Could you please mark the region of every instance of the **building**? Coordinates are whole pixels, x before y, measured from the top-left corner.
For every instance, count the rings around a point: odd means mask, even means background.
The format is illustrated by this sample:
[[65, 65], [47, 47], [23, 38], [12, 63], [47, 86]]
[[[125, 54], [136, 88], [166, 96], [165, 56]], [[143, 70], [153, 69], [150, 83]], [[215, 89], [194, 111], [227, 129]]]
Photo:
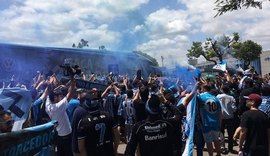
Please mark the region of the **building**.
[[196, 66], [198, 63], [198, 59], [196, 58], [189, 58], [188, 60], [188, 64], [193, 65], [191, 66]]
[[261, 69], [261, 74], [264, 75], [269, 74], [270, 72], [270, 50], [262, 52], [261, 56], [260, 54]]

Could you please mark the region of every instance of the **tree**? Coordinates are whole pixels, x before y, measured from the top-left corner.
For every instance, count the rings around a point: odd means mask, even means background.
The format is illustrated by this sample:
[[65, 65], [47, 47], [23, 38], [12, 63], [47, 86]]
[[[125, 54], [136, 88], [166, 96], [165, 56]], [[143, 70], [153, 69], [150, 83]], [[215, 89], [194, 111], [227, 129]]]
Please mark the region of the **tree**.
[[104, 45], [100, 45], [102, 46], [99, 46], [99, 50], [106, 50], [105, 46]]
[[218, 13], [214, 17], [219, 16], [227, 12], [231, 11], [238, 10], [244, 7], [247, 8], [251, 7], [256, 8], [262, 9], [262, 1], [252, 0], [216, 0], [215, 5], [216, 3], [216, 8], [214, 9], [218, 11]]
[[210, 39], [212, 38], [207, 38], [204, 44], [201, 42], [193, 42], [191, 49], [188, 50], [187, 57], [190, 58], [197, 58], [201, 56], [203, 56], [206, 60], [215, 63], [213, 64], [217, 64], [217, 60], [222, 61], [225, 54], [230, 53], [231, 53], [232, 49], [231, 44], [238, 42], [239, 38], [240, 38], [238, 33], [233, 33], [233, 37], [231, 38], [228, 36], [226, 36], [224, 35], [216, 40]]
[[147, 58], [152, 62], [154, 66], [159, 66], [159, 65], [156, 59], [149, 55], [140, 51], [134, 51], [132, 52], [143, 56]]
[[262, 46], [250, 40], [246, 40], [248, 41], [236, 43], [232, 45], [234, 49], [233, 57], [234, 55], [234, 57], [243, 61], [244, 61], [244, 69], [247, 69], [250, 64], [250, 62], [254, 60], [259, 58], [261, 53], [262, 53]]
[[[79, 48], [88, 47], [89, 45], [88, 46], [88, 41], [87, 41], [83, 39], [81, 39], [81, 40], [78, 44], [77, 48]], [[72, 46], [74, 49], [76, 46], [74, 42]]]

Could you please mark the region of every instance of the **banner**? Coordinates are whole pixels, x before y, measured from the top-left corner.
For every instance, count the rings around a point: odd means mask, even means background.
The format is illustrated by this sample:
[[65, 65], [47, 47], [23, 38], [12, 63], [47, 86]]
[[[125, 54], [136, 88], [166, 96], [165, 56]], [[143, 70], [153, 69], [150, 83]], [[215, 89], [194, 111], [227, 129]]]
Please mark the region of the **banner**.
[[226, 71], [226, 62], [225, 61], [221, 61], [218, 65], [217, 63], [215, 66], [214, 65], [212, 69], [218, 70], [221, 71]]
[[[19, 131], [7, 133], [1, 133], [0, 136], [0, 155], [3, 156], [27, 156], [38, 155], [38, 154], [41, 150], [45, 153], [44, 148], [48, 147], [49, 144], [53, 143], [54, 140], [56, 135], [55, 130], [55, 126], [56, 122], [52, 120], [52, 122], [37, 126], [24, 129]], [[52, 154], [51, 152], [50, 155]]]
[[240, 81], [238, 85], [238, 89], [240, 90], [243, 89], [243, 83], [246, 78], [248, 78], [248, 76], [244, 76]]
[[12, 118], [15, 120], [12, 131], [14, 131], [21, 130], [23, 124], [27, 118], [29, 114], [29, 112], [31, 108], [32, 102], [32, 98], [29, 90], [28, 90], [21, 88], [3, 88], [5, 89], [0, 89], [0, 110], [10, 111], [12, 114]]
[[93, 82], [87, 81], [80, 79], [76, 79], [76, 87], [79, 88], [89, 89], [96, 88], [99, 90], [104, 91], [107, 87], [107, 85]]

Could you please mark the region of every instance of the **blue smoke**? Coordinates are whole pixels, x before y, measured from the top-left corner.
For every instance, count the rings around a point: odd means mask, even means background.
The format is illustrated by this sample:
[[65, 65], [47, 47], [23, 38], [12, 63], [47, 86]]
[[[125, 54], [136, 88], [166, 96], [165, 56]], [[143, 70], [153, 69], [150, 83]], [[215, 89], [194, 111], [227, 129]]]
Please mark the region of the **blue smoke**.
[[200, 78], [201, 74], [200, 70], [197, 68], [192, 67], [190, 66], [186, 67], [178, 65], [177, 65], [173, 71], [167, 76], [179, 79], [179, 81], [178, 86], [179, 86], [184, 90], [186, 90], [191, 91], [195, 85], [197, 81]]

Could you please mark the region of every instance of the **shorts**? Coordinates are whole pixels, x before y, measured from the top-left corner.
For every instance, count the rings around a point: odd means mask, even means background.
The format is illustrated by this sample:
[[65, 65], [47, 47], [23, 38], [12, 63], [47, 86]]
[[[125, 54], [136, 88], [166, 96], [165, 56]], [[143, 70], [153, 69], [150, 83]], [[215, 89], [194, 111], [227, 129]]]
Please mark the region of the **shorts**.
[[211, 143], [217, 141], [219, 141], [219, 137], [221, 132], [219, 131], [210, 130], [209, 132], [205, 133], [203, 133], [203, 137], [205, 141], [205, 143]]

